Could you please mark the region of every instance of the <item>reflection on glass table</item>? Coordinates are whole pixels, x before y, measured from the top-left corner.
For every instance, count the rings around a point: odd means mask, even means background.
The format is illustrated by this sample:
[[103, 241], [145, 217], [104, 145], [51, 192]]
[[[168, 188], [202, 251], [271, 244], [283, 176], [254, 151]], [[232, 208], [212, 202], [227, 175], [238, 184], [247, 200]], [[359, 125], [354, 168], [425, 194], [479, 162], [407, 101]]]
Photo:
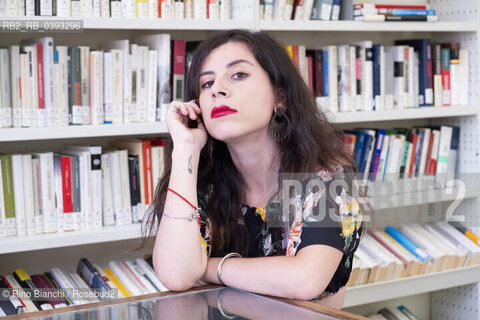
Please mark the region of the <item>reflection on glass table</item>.
[[47, 316], [39, 319], [66, 320], [74, 319], [103, 320], [115, 320], [119, 319], [142, 320], [209, 319], [306, 319], [360, 319], [363, 317], [352, 315], [351, 318], [344, 312], [339, 311], [338, 317], [315, 311], [278, 300], [230, 288], [220, 288], [185, 293], [131, 302], [126, 302], [97, 308]]

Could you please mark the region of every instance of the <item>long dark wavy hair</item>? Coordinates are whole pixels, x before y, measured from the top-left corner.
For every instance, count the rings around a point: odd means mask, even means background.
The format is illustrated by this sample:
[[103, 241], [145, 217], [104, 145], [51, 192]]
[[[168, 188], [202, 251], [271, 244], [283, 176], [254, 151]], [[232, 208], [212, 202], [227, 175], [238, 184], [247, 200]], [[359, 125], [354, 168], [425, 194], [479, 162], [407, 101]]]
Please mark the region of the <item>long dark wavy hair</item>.
[[[198, 100], [200, 93], [199, 76], [204, 61], [213, 50], [229, 42], [239, 42], [247, 45], [262, 68], [267, 72], [271, 85], [277, 94], [276, 101], [284, 106], [284, 115], [288, 124], [286, 141], [277, 142], [280, 162], [279, 173], [317, 172], [319, 168], [334, 170], [340, 166], [345, 168], [345, 179], [351, 182], [357, 171], [353, 158], [343, 147], [343, 132], [338, 126], [328, 121], [326, 115], [317, 105], [316, 100], [285, 50], [279, 43], [266, 33], [241, 30], [228, 30], [211, 36], [202, 42], [196, 50], [186, 80], [186, 94], [185, 101]], [[212, 226], [211, 257], [222, 256], [230, 252], [237, 252], [246, 257], [249, 246], [249, 239], [247, 227], [243, 222], [242, 206], [245, 202], [245, 181], [233, 162], [226, 144], [208, 135], [207, 143], [201, 151], [199, 164], [197, 185], [198, 191], [207, 195], [205, 209]], [[173, 147], [171, 140], [166, 143], [165, 152], [166, 166], [162, 177], [155, 191], [154, 204], [149, 213], [149, 218], [154, 224], [159, 222], [162, 216], [171, 170], [171, 152]], [[281, 227], [271, 231], [273, 239], [281, 237]], [[277, 250], [276, 254], [284, 254], [283, 250]]]

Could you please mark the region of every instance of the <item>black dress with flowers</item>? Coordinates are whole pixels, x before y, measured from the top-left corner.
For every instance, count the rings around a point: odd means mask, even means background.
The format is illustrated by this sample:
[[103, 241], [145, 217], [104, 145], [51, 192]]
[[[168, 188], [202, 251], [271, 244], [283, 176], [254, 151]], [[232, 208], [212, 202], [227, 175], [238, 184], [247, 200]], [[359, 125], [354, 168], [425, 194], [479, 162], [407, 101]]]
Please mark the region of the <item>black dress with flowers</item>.
[[[361, 234], [363, 230], [360, 206], [356, 199], [349, 195], [341, 185], [337, 185], [330, 190], [332, 180], [343, 177], [343, 171], [340, 169], [333, 174], [324, 170], [317, 173], [314, 177], [319, 180], [321, 187], [314, 190], [307, 190], [301, 195], [297, 195], [294, 200], [294, 206], [293, 221], [289, 228], [285, 228], [281, 238], [272, 243], [272, 235], [267, 226], [267, 215], [265, 207], [251, 207], [244, 205], [242, 211], [249, 235], [248, 257], [256, 257], [278, 255], [279, 249], [287, 256], [293, 256], [305, 247], [317, 244], [331, 246], [343, 252], [342, 258], [333, 277], [320, 298], [334, 294], [347, 284], [352, 270], [352, 264], [354, 253], [358, 247]], [[211, 229], [207, 217], [203, 214], [201, 218], [201, 238], [202, 244], [208, 255], [210, 255], [210, 241]], [[332, 197], [334, 203], [326, 200], [326, 192], [334, 193]]]

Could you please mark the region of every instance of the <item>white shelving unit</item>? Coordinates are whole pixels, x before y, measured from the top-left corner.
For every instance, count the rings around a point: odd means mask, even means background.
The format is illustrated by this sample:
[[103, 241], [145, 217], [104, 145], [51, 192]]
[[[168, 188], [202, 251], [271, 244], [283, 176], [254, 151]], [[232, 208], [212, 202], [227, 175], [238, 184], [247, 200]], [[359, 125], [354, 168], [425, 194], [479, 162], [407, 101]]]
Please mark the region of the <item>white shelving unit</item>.
[[81, 245], [94, 244], [124, 240], [128, 240], [141, 238], [141, 224], [137, 223], [132, 225], [120, 226], [104, 227], [100, 230], [90, 231], [82, 231], [46, 234], [42, 234], [30, 236], [14, 237], [9, 237], [0, 239], [0, 254], [4, 254], [56, 248], [67, 247]]
[[[267, 31], [286, 44], [302, 44], [312, 48], [328, 44], [350, 43], [354, 41], [370, 39], [377, 43], [392, 45], [394, 40], [421, 37], [427, 37], [439, 42], [456, 41], [461, 43], [461, 47], [469, 50], [470, 64], [470, 97], [469, 106], [460, 106], [367, 112], [336, 113], [329, 115], [332, 120], [344, 126], [353, 127], [365, 123], [373, 127], [380, 127], [388, 122], [402, 121], [400, 126], [419, 125], [457, 125], [461, 127], [458, 171], [463, 174], [480, 173], [480, 133], [479, 116], [480, 106], [479, 53], [480, 17], [478, 0], [430, 0], [431, 7], [436, 10], [441, 21], [436, 23], [396, 22], [389, 23], [342, 21], [259, 21], [258, 16], [258, 1], [236, 0], [235, 4], [251, 11], [250, 20], [215, 21], [135, 19], [83, 19], [84, 34], [52, 34], [60, 42], [70, 45], [77, 35], [83, 43], [94, 47], [108, 35], [113, 35], [119, 39], [142, 33], [170, 33], [174, 36], [197, 40], [215, 31], [236, 28]], [[348, 288], [344, 307], [356, 307], [377, 302], [380, 309], [386, 301], [416, 295], [427, 296], [430, 305], [418, 306], [419, 310], [412, 310], [432, 319], [480, 319], [479, 298], [480, 266], [472, 267]], [[77, 262], [64, 261], [64, 256], [73, 256], [70, 247], [85, 247], [87, 252], [95, 252], [97, 256], [120, 256], [123, 252], [120, 248], [114, 252], [101, 246], [141, 238], [140, 224], [121, 227], [105, 228], [100, 231], [76, 232], [0, 239], [0, 267], [15, 263], [29, 264], [29, 253], [42, 260], [41, 266], [48, 265], [71, 266]], [[76, 126], [52, 128], [0, 129], [0, 150], [10, 150], [12, 145], [17, 145], [25, 151], [42, 146], [50, 148], [54, 140], [63, 145], [79, 139], [93, 143], [98, 139], [126, 136], [164, 136], [168, 134], [166, 123], [116, 125]], [[395, 195], [391, 203], [383, 208], [380, 204], [376, 214], [382, 214], [389, 210], [401, 210], [405, 212], [417, 206], [433, 211], [440, 202], [447, 204], [455, 199], [455, 193], [435, 195], [435, 191], [421, 191], [406, 195]], [[467, 188], [464, 201], [458, 205], [456, 212], [465, 216], [468, 223], [479, 227], [472, 231], [480, 233], [479, 200], [478, 188]], [[30, 38], [44, 35], [24, 33], [0, 39], [0, 46], [18, 43], [21, 38]], [[372, 197], [373, 206], [384, 200], [380, 197]], [[46, 18], [29, 18], [17, 20], [41, 20]], [[49, 256], [41, 255], [44, 251], [52, 252]]]
[[166, 122], [160, 122], [158, 123], [143, 123], [121, 124], [89, 125], [57, 127], [35, 128], [8, 128], [0, 129], [0, 143], [5, 142], [42, 140], [59, 139], [87, 138], [100, 137], [125, 136], [138, 135], [143, 135], [168, 134]]
[[480, 266], [468, 267], [439, 272], [393, 280], [347, 288], [347, 293], [344, 305], [344, 308], [352, 307], [369, 303], [399, 298], [407, 296], [425, 293], [460, 286], [474, 284], [480, 281]]

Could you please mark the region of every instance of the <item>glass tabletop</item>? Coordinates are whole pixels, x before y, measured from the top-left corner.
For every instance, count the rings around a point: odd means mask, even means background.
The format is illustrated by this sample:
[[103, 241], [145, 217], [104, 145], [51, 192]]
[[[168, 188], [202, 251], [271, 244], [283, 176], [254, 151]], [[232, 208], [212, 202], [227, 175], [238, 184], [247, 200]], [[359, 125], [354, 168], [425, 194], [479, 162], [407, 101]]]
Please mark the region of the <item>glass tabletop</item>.
[[340, 319], [331, 316], [270, 298], [231, 288], [219, 288], [199, 291], [182, 293], [170, 296], [166, 296], [143, 300], [126, 302], [92, 309], [57, 314], [35, 319], [67, 320], [71, 319], [108, 320], [126, 319], [130, 320], [189, 319], [240, 319]]

